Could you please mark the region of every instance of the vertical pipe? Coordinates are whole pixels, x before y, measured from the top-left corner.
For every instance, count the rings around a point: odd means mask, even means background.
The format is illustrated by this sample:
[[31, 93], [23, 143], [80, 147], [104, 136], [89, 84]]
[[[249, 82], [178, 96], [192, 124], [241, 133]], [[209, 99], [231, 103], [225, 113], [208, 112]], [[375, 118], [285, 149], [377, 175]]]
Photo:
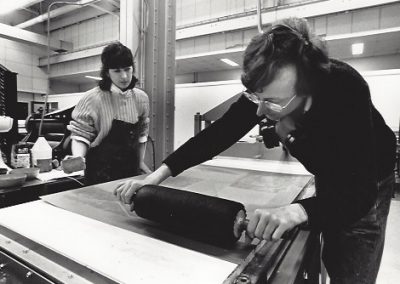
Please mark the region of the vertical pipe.
[[257, 25], [259, 33], [263, 33], [262, 24], [261, 7], [261, 0], [257, 0]]
[[86, 3], [74, 2], [59, 1], [53, 2], [48, 6], [47, 11], [47, 66], [48, 82], [48, 86], [47, 91], [45, 97], [44, 107], [43, 110], [39, 127], [39, 134], [38, 132], [39, 137], [41, 136], [44, 117], [46, 113], [46, 108], [48, 100], [48, 98], [50, 90], [50, 12], [53, 5], [57, 4], [74, 5], [81, 6], [85, 6], [93, 3], [98, 1], [99, 0], [94, 0]]
[[141, 0], [141, 11], [140, 32], [140, 51], [139, 56], [140, 59], [138, 69], [140, 87], [144, 88], [145, 84], [145, 66], [146, 50], [145, 45], [146, 39], [146, 35], [148, 24], [148, 20], [149, 6], [147, 2], [147, 0]]

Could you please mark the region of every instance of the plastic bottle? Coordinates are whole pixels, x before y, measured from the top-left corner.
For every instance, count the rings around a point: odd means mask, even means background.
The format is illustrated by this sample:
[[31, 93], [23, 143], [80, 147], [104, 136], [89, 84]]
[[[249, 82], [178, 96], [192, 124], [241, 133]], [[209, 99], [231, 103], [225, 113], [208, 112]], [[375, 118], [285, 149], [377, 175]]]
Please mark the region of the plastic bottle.
[[51, 171], [52, 167], [51, 163], [52, 161], [52, 149], [51, 147], [45, 138], [41, 136], [37, 140], [33, 146], [31, 150], [32, 158], [32, 165], [40, 168], [40, 172], [46, 172]]

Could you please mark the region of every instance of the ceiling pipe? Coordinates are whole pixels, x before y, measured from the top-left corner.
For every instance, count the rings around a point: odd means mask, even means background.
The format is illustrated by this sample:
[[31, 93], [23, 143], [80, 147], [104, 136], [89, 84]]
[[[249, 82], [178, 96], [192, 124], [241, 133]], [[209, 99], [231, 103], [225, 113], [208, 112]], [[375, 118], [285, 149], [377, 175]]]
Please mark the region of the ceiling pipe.
[[90, 6], [101, 11], [109, 14], [115, 17], [119, 18], [119, 15], [113, 12], [108, 10], [108, 9], [102, 7], [95, 4], [89, 4], [89, 6]]
[[[46, 13], [19, 24], [14, 27], [17, 27], [23, 29], [34, 25], [45, 21], [49, 18], [53, 18], [70, 12], [75, 10], [79, 8], [80, 7], [73, 7], [76, 6], [83, 6], [91, 4], [93, 4], [100, 1], [101, 0], [80, 0], [82, 1], [74, 2], [58, 2], [56, 3], [67, 3], [74, 6], [71, 6], [67, 5], [54, 10], [50, 12], [49, 11]], [[50, 6], [51, 5], [56, 2], [54, 2], [49, 5]], [[97, 5], [96, 8], [98, 8]]]
[[40, 15], [40, 13], [36, 11], [32, 10], [34, 9], [26, 8], [21, 9], [35, 15], [36, 16]]
[[108, 2], [115, 6], [115, 7], [119, 9], [120, 7], [120, 3], [114, 0], [107, 0], [107, 2]]

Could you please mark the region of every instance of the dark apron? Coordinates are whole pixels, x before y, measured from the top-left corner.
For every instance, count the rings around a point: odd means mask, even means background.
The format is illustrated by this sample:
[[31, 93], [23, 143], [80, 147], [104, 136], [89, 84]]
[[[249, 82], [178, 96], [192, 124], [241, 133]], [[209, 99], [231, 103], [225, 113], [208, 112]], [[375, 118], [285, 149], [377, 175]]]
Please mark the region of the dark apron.
[[114, 118], [109, 134], [103, 139], [99, 145], [89, 149], [86, 156], [86, 160], [85, 181], [86, 185], [96, 184], [138, 175], [140, 174], [139, 159], [139, 133], [142, 122], [140, 121], [134, 124], [115, 119]]

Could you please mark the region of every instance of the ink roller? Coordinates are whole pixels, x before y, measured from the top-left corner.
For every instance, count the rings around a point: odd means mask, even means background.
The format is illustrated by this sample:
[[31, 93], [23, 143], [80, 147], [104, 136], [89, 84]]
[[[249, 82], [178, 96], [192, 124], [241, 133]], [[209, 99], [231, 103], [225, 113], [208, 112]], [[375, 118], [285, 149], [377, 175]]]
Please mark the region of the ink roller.
[[138, 190], [133, 198], [133, 204], [136, 214], [141, 217], [161, 224], [187, 235], [193, 236], [197, 239], [211, 243], [222, 245], [232, 245], [240, 238], [241, 234], [247, 227], [246, 212], [244, 206], [240, 203], [215, 197], [161, 186], [151, 185], [145, 185]]

